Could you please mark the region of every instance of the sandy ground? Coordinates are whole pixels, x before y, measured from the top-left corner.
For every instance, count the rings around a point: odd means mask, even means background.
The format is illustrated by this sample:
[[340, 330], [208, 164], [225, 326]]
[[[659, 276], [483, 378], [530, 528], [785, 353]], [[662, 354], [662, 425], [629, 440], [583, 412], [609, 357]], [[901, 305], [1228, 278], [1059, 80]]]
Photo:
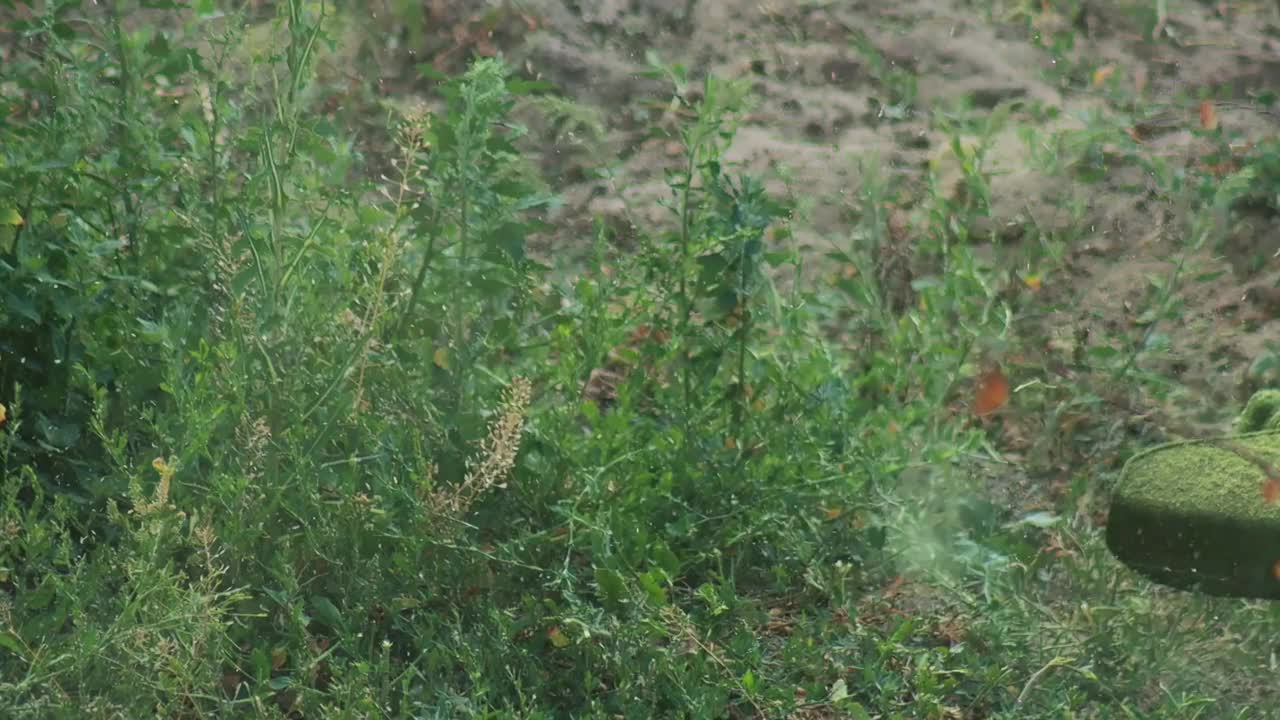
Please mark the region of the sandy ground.
[[[1030, 144], [1065, 142], [1059, 133], [1083, 130], [1090, 112], [1121, 122], [1132, 109], [1108, 99], [1107, 81], [1139, 98], [1136, 121], [1148, 121], [1143, 151], [1181, 168], [1193, 168], [1207, 148], [1197, 128], [1197, 100], [1202, 89], [1227, 87], [1232, 96], [1216, 95], [1219, 122], [1243, 144], [1278, 131], [1280, 119], [1252, 109], [1255, 93], [1280, 90], [1280, 8], [1253, 2], [1172, 2], [1156, 41], [1143, 37], [1155, 20], [1152, 3], [966, 2], [962, 0], [809, 2], [674, 0], [531, 0], [513, 7], [533, 31], [520, 34], [504, 51], [528, 72], [553, 82], [565, 95], [600, 112], [608, 131], [595, 142], [564, 139], [544, 149], [549, 175], [584, 179], [601, 158], [620, 157], [612, 184], [586, 179], [565, 185], [559, 242], [574, 243], [591, 234], [591, 217], [604, 216], [615, 229], [670, 221], [657, 201], [667, 195], [662, 172], [680, 161], [670, 146], [643, 136], [669, 98], [669, 87], [644, 75], [646, 51], [684, 65], [695, 79], [708, 72], [749, 79], [759, 102], [739, 131], [729, 157], [768, 178], [778, 192], [801, 192], [810, 203], [796, 235], [816, 251], [847, 238], [864, 163], [875, 162], [883, 175], [920, 194], [930, 160], [942, 159], [943, 188], [951, 188], [959, 172], [945, 163], [949, 136], [938, 127], [935, 114], [966, 106], [978, 113], [1009, 105], [1011, 119], [990, 139], [987, 156], [992, 192], [990, 226], [976, 229], [994, 254], [1017, 253], [1017, 246], [1044, 237], [1072, 239], [1067, 256], [1047, 283], [1040, 310], [1058, 331], [1087, 326], [1097, 338], [1132, 326], [1152, 289], [1149, 277], [1167, 277], [1186, 245], [1189, 222], [1137, 167], [1120, 167], [1093, 185], [1078, 182], [1037, 165]], [[1220, 405], [1244, 393], [1243, 374], [1277, 328], [1271, 314], [1240, 302], [1245, 285], [1276, 282], [1280, 262], [1247, 263], [1280, 250], [1277, 217], [1259, 213], [1236, 219], [1223, 246], [1188, 255], [1184, 277], [1222, 275], [1184, 286], [1181, 320], [1163, 328], [1173, 349], [1164, 367], [1198, 389], [1203, 403]], [[1104, 71], [1106, 83], [1060, 80], [1053, 55], [1030, 41], [1072, 30], [1075, 44], [1066, 57]]]
[[[1139, 162], [1112, 162], [1103, 143], [1105, 173], [1091, 184], [1079, 181], [1071, 168], [1090, 127], [1136, 128], [1143, 141], [1135, 156], [1193, 174], [1210, 145], [1199, 129], [1198, 100], [1213, 87], [1219, 123], [1238, 147], [1278, 132], [1280, 118], [1255, 109], [1257, 93], [1280, 90], [1280, 7], [1248, 2], [1172, 2], [1162, 22], [1150, 2], [1089, 3], [940, 0], [809, 2], [766, 0], [533, 0], [476, 5], [438, 0], [427, 4], [426, 25], [451, 33], [423, 33], [421, 59], [433, 58], [440, 69], [460, 71], [470, 50], [500, 51], [526, 75], [544, 79], [600, 119], [602, 134], [533, 127], [544, 173], [566, 200], [543, 252], [586, 247], [601, 217], [624, 248], [635, 227], [654, 229], [671, 223], [663, 171], [679, 167], [679, 148], [647, 134], [654, 125], [669, 124], [670, 85], [647, 75], [647, 52], [685, 67], [694, 85], [707, 73], [748, 80], [757, 102], [739, 129], [729, 156], [803, 206], [793, 236], [818, 259], [833, 244], [847, 246], [856, 223], [863, 173], [872, 165], [894, 190], [899, 256], [909, 257], [925, 213], [912, 211], [928, 195], [928, 169], [939, 169], [943, 193], [955, 194], [961, 177], [941, 117], [967, 117], [968, 142], [985, 116], [1008, 111], [1008, 118], [988, 140], [985, 168], [990, 172], [990, 218], [972, 230], [981, 250], [996, 264], [1011, 267], [1049, 245], [1066, 249], [1053, 267], [1044, 268], [1043, 291], [1020, 303], [1022, 346], [1043, 348], [1026, 366], [1038, 371], [1070, 354], [1070, 338], [1087, 337], [1123, 352], [1146, 335], [1144, 315], [1180, 260], [1182, 281], [1171, 314], [1155, 328], [1167, 338], [1168, 351], [1143, 356], [1144, 368], [1180, 380], [1182, 388], [1166, 397], [1163, 411], [1204, 432], [1222, 431], [1235, 406], [1262, 381], [1249, 371], [1279, 329], [1280, 308], [1259, 308], [1241, 300], [1246, 287], [1280, 281], [1280, 219], [1268, 212], [1244, 213], [1219, 228], [1226, 240], [1194, 252], [1186, 248], [1195, 223], [1182, 202], [1163, 193]], [[1095, 441], [1054, 425], [1079, 422], [1069, 414], [1008, 424], [998, 445], [1012, 464], [977, 468], [995, 501], [1011, 514], [1050, 505], [1072, 475], [1093, 470], [1098, 459], [1086, 457]], [[1067, 34], [1074, 42], [1057, 60], [1046, 47]], [[604, 162], [613, 174], [609, 182], [592, 175]]]
[[[1031, 147], [1069, 146], [1071, 132], [1085, 130], [1091, 112], [1114, 122], [1145, 123], [1143, 152], [1180, 168], [1194, 168], [1208, 142], [1195, 133], [1200, 91], [1216, 86], [1220, 124], [1242, 144], [1278, 131], [1280, 118], [1252, 109], [1257, 92], [1280, 91], [1280, 8], [1259, 2], [1171, 2], [1162, 22], [1150, 2], [1093, 3], [938, 0], [886, 3], [873, 0], [782, 2], [775, 0], [534, 0], [478, 3], [428, 0], [420, 33], [411, 28], [405, 40], [416, 62], [429, 59], [444, 70], [458, 70], [472, 50], [502, 52], [525, 73], [551, 82], [567, 97], [596, 112], [605, 133], [543, 133], [539, 142], [544, 170], [567, 201], [556, 221], [561, 230], [547, 245], [579, 246], [591, 238], [593, 217], [603, 217], [624, 243], [632, 225], [655, 227], [670, 222], [663, 171], [679, 164], [678, 149], [646, 136], [647, 129], [664, 121], [670, 86], [645, 74], [648, 52], [685, 66], [695, 82], [707, 73], [749, 79], [758, 103], [739, 130], [729, 157], [768, 179], [775, 190], [804, 196], [806, 210], [795, 232], [801, 242], [819, 252], [849, 236], [863, 169], [871, 162], [909, 197], [922, 195], [930, 160], [941, 163], [944, 190], [959, 178], [937, 116], [967, 107], [970, 117], [1008, 106], [1010, 117], [989, 141], [986, 159], [992, 189], [989, 225], [974, 229], [992, 254], [1017, 255], [1019, 244], [1048, 239], [1070, 239], [1068, 255], [1046, 280], [1040, 308], [1049, 337], [1087, 326], [1097, 338], [1131, 327], [1152, 290], [1150, 276], [1167, 277], [1186, 245], [1189, 220], [1135, 166], [1115, 167], [1099, 183], [1083, 184], [1040, 164]], [[1171, 337], [1167, 368], [1198, 388], [1206, 404], [1222, 404], [1249, 391], [1243, 375], [1276, 329], [1272, 315], [1240, 301], [1246, 286], [1280, 279], [1280, 262], [1247, 262], [1280, 249], [1277, 217], [1258, 212], [1236, 219], [1224, 244], [1187, 257], [1184, 277], [1219, 276], [1184, 286], [1181, 321], [1160, 329]], [[1095, 72], [1093, 79], [1063, 78], [1052, 53], [1032, 42], [1037, 35], [1045, 45], [1066, 32], [1075, 40], [1065, 58]], [[613, 181], [597, 180], [591, 172], [612, 158]]]
[[[1007, 115], [985, 141], [990, 213], [969, 231], [980, 252], [1000, 269], [1041, 273], [1043, 290], [1018, 302], [1022, 348], [1043, 347], [1027, 369], [1059, 361], [1080, 333], [1125, 352], [1143, 338], [1159, 284], [1183, 264], [1172, 312], [1156, 326], [1167, 349], [1142, 356], [1143, 368], [1181, 381], [1166, 411], [1208, 432], [1223, 428], [1239, 402], [1261, 382], [1248, 369], [1276, 335], [1280, 303], [1268, 309], [1241, 300], [1246, 289], [1280, 282], [1280, 220], [1273, 211], [1240, 209], [1216, 224], [1215, 242], [1189, 252], [1189, 237], [1197, 223], [1186, 197], [1170, 195], [1143, 165], [1160, 164], [1192, 183], [1201, 177], [1213, 142], [1199, 131], [1198, 102], [1212, 90], [1219, 124], [1236, 148], [1280, 132], [1280, 115], [1258, 109], [1257, 95], [1280, 91], [1280, 6], [1254, 1], [1169, 1], [1164, 19], [1151, 1], [995, 0], [822, 1], [734, 0], [424, 0], [417, 19], [393, 12], [384, 0], [358, 19], [379, 41], [380, 93], [397, 102], [426, 90], [414, 67], [421, 62], [459, 73], [473, 53], [502, 53], [521, 74], [550, 82], [587, 118], [576, 127], [547, 127], [531, 112], [529, 149], [565, 203], [553, 220], [558, 232], [540, 241], [543, 254], [566, 255], [589, 247], [596, 217], [604, 220], [623, 250], [636, 231], [670, 227], [665, 172], [681, 163], [679, 146], [648, 134], [654, 126], [671, 126], [671, 85], [649, 75], [648, 53], [685, 67], [695, 88], [706, 73], [749, 81], [756, 103], [739, 127], [730, 155], [772, 188], [801, 202], [793, 236], [814, 255], [813, 272], [823, 272], [823, 251], [848, 244], [859, 220], [859, 193], [869, 168], [892, 188], [891, 231], [898, 255], [909, 259], [927, 221], [928, 169], [937, 169], [942, 193], [955, 196], [962, 186], [946, 123], [959, 124], [968, 144], [991, 116]], [[1132, 131], [1142, 142], [1122, 148], [1114, 141], [1121, 131]], [[1090, 162], [1104, 172], [1083, 183], [1079, 170]], [[1069, 49], [1047, 50], [1070, 36]], [[603, 166], [612, 170], [607, 182], [595, 173]]]

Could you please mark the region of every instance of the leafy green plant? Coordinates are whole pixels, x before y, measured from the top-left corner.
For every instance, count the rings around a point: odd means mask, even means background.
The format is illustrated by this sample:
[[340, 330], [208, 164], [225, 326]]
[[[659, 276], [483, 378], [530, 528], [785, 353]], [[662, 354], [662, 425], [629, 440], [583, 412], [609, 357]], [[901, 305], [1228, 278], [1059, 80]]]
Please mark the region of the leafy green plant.
[[0, 161], [0, 193], [6, 197], [0, 234], [0, 276], [6, 309], [0, 331], [0, 386], [25, 388], [26, 423], [13, 448], [15, 465], [38, 464], [40, 483], [100, 512], [103, 500], [121, 487], [85, 481], [101, 470], [103, 459], [86, 427], [92, 404], [75, 379], [77, 365], [91, 367], [97, 381], [114, 387], [111, 416], [158, 400], [161, 334], [156, 323], [168, 308], [203, 305], [205, 284], [197, 252], [177, 213], [184, 199], [177, 182], [183, 165], [177, 126], [146, 120], [171, 105], [163, 89], [186, 81], [200, 65], [199, 55], [169, 45], [163, 32], [128, 29], [118, 8], [103, 13], [101, 31], [93, 40], [71, 13], [74, 4], [60, 3], [46, 14], [15, 26], [26, 38], [15, 54], [3, 102], [20, 110], [0, 121], [5, 140]]
[[[915, 76], [862, 47], [886, 105], [944, 137], [955, 172], [896, 173], [871, 156], [859, 167], [828, 255], [807, 257], [795, 239], [816, 199], [792, 182], [787, 198], [730, 160], [735, 134], [754, 106], [749, 86], [649, 57], [649, 71], [673, 89], [652, 135], [671, 151], [665, 224], [635, 226], [628, 251], [613, 247], [603, 219], [587, 260], [559, 252], [549, 268], [528, 249], [528, 237], [560, 235], [547, 220], [558, 199], [540, 176], [521, 109], [552, 115], [549, 133], [612, 133], [608, 116], [547, 96], [496, 58], [474, 58], [456, 78], [424, 68], [423, 102], [378, 103], [356, 91], [336, 113], [323, 74], [349, 39], [339, 7], [293, 0], [239, 14], [207, 4], [135, 18], [130, 7], [54, 2], [20, 24], [13, 73], [5, 73], [0, 160], [0, 420], [0, 714], [21, 719], [78, 714], [93, 717], [824, 717], [1084, 716], [1106, 706], [1135, 717], [1250, 716], [1265, 688], [1220, 692], [1264, 657], [1277, 620], [1265, 607], [1163, 593], [1128, 575], [1107, 556], [1093, 513], [1119, 456], [1146, 441], [1114, 408], [1135, 397], [1176, 398], [1163, 363], [1199, 253], [1227, 234], [1243, 208], [1270, 205], [1272, 145], [1233, 150], [1228, 133], [1199, 129], [1229, 173], [1189, 170], [1124, 139], [1139, 106], [1114, 82], [1105, 98], [1124, 113], [1100, 110], [1057, 135], [1040, 131], [1059, 111], [1023, 102], [914, 116]], [[1176, 206], [1185, 244], [1130, 310], [1139, 321], [1099, 337], [1075, 333], [1066, 368], [1051, 364], [1043, 318], [1085, 230], [1024, 226], [1016, 236], [991, 239], [999, 192], [990, 158], [1000, 136], [1026, 138], [1031, 169], [1060, 179], [1073, 221], [1087, 218], [1085, 192], [1136, 168], [1152, 197]], [[975, 418], [973, 388], [994, 361], [1009, 375], [999, 404]], [[1030, 24], [1041, 4], [993, 3], [988, 21]], [[768, 14], [799, 39], [824, 3]], [[413, 43], [427, 9], [391, 2], [391, 21]], [[1048, 57], [1074, 58], [1081, 38], [1061, 26]], [[1001, 498], [1015, 487], [1039, 492], [1035, 510]], [[1092, 84], [1085, 61], [1069, 66], [1066, 88]]]

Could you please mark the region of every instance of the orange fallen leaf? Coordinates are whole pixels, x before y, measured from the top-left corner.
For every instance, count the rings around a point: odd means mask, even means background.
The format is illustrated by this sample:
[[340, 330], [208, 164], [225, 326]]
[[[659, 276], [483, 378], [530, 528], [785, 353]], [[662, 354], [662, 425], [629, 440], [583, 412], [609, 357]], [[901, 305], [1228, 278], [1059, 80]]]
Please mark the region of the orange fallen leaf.
[[1101, 86], [1115, 71], [1118, 67], [1113, 63], [1099, 68], [1093, 73], [1092, 80], [1092, 84], [1094, 88]]
[[1261, 490], [1265, 503], [1270, 504], [1275, 504], [1280, 498], [1280, 479], [1272, 477], [1266, 480], [1263, 484]]
[[1024, 283], [1031, 291], [1039, 291], [1042, 286], [1042, 279], [1040, 273], [1035, 273], [1024, 277]]
[[899, 594], [903, 585], [905, 582], [905, 576], [899, 575], [894, 578], [881, 592], [883, 597], [892, 597]]
[[826, 520], [835, 520], [843, 514], [843, 508], [836, 507], [826, 509], [824, 513]]
[[559, 648], [563, 648], [569, 645], [571, 641], [558, 627], [553, 625], [548, 629], [547, 634], [548, 638], [554, 647]]
[[1199, 113], [1201, 128], [1208, 130], [1216, 129], [1218, 125], [1218, 121], [1215, 104], [1209, 100], [1203, 100], [1199, 106]]
[[1235, 163], [1231, 160], [1227, 160], [1223, 162], [1214, 164], [1197, 163], [1197, 167], [1207, 173], [1219, 178], [1234, 172], [1238, 169]]
[[974, 411], [976, 415], [981, 416], [992, 413], [1005, 405], [1009, 396], [1009, 385], [998, 364], [994, 364], [979, 377], [975, 391]]
[[1280, 580], [1280, 560], [1277, 560], [1273, 565], [1272, 572], [1273, 570], [1273, 577], [1278, 580]]

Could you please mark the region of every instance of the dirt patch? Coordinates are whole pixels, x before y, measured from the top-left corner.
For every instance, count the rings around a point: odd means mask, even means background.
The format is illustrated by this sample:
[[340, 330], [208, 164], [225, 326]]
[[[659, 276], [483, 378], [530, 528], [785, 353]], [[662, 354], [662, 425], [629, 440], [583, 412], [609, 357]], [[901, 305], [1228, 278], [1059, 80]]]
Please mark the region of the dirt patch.
[[[650, 56], [685, 67], [693, 96], [706, 73], [749, 82], [756, 103], [744, 118], [728, 157], [764, 179], [770, 190], [806, 200], [794, 238], [817, 252], [846, 239], [856, 221], [855, 201], [869, 163], [895, 188], [904, 211], [928, 193], [929, 172], [936, 172], [943, 193], [955, 199], [965, 191], [963, 172], [950, 146], [957, 133], [964, 148], [982, 148], [990, 207], [969, 233], [993, 264], [1017, 265], [1022, 249], [1037, 243], [1059, 243], [1067, 253], [1044, 279], [1045, 290], [1020, 308], [1034, 337], [1088, 336], [1126, 353], [1138, 342], [1163, 342], [1155, 369], [1183, 380], [1185, 411], [1221, 426], [1238, 400], [1260, 381], [1247, 370], [1275, 332], [1280, 305], [1243, 300], [1247, 286], [1272, 287], [1280, 278], [1280, 219], [1267, 207], [1234, 209], [1200, 249], [1187, 249], [1196, 224], [1156, 185], [1154, 165], [1191, 177], [1212, 161], [1213, 141], [1199, 131], [1198, 102], [1212, 91], [1220, 127], [1241, 147], [1278, 132], [1280, 117], [1257, 110], [1256, 94], [1280, 89], [1280, 9], [1247, 2], [1181, 3], [1160, 18], [1153, 2], [1059, 3], [930, 1], [789, 3], [754, 0], [603, 0], [507, 0], [478, 4], [434, 0], [424, 6], [423, 27], [405, 32], [406, 70], [418, 61], [453, 70], [472, 52], [501, 53], [524, 75], [546, 81], [590, 118], [575, 131], [530, 115], [530, 149], [565, 201], [550, 219], [559, 230], [541, 246], [544, 253], [587, 249], [601, 219], [619, 246], [674, 222], [664, 175], [682, 162], [678, 145], [649, 135], [654, 126], [672, 126], [671, 85], [651, 72]], [[1177, 294], [1161, 317], [1150, 316], [1162, 286], [1176, 278]], [[1141, 142], [1136, 151], [1113, 141], [1125, 129]], [[437, 37], [419, 48], [411, 42], [418, 35]]]

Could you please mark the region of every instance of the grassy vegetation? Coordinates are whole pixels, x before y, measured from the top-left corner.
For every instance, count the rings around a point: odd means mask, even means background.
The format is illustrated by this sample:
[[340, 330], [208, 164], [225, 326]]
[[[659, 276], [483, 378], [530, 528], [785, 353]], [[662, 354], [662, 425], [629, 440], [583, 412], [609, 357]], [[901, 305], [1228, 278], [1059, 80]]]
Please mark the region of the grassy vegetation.
[[[1123, 458], [1159, 437], [1116, 407], [1177, 406], [1187, 392], [1160, 362], [1184, 287], [1202, 280], [1196, 260], [1222, 240], [1240, 206], [1278, 208], [1280, 141], [1235, 148], [1222, 130], [1196, 129], [1215, 149], [1194, 174], [1148, 151], [1127, 132], [1141, 107], [1089, 117], [1083, 128], [1046, 133], [1037, 124], [1055, 112], [1030, 101], [936, 111], [953, 140], [922, 182], [910, 183], [867, 161], [846, 208], [850, 231], [820, 257], [796, 250], [790, 236], [806, 210], [801, 190], [775, 195], [725, 158], [752, 100], [749, 85], [653, 60], [652, 72], [669, 83], [672, 122], [652, 129], [679, 148], [680, 169], [667, 175], [669, 224], [637, 229], [635, 248], [618, 252], [605, 230], [553, 261], [529, 251], [532, 238], [557, 238], [546, 211], [559, 201], [531, 158], [520, 113], [542, 113], [559, 132], [598, 136], [599, 120], [489, 57], [433, 81], [431, 105], [378, 110], [364, 97], [361, 131], [316, 71], [338, 44], [331, 7], [289, 0], [257, 25], [204, 1], [176, 11], [151, 1], [142, 22], [115, 3], [54, 2], [12, 26], [0, 82], [0, 404], [0, 716], [6, 717], [1207, 718], [1267, 716], [1280, 618], [1275, 606], [1159, 590], [1107, 556], [1097, 515]], [[1004, 247], [989, 223], [992, 173], [985, 155], [1000, 130], [1021, 127], [1030, 167], [1073, 188], [1136, 171], [1153, 206], [1167, 207], [1185, 242], [1168, 275], [1153, 277], [1137, 325], [1063, 346], [1025, 319], [1071, 299], [1065, 264], [1083, 229], [1016, 228], [1020, 242]], [[999, 363], [1015, 391], [1008, 407], [979, 418], [970, 409], [975, 378]], [[918, 112], [911, 72], [880, 63], [887, 122]], [[1014, 476], [1059, 489], [1041, 511], [1024, 515], [1006, 500]], [[1064, 83], [1096, 81], [1057, 38]], [[1033, 4], [991, 10], [1016, 25]], [[369, 117], [391, 119], [370, 139]]]

